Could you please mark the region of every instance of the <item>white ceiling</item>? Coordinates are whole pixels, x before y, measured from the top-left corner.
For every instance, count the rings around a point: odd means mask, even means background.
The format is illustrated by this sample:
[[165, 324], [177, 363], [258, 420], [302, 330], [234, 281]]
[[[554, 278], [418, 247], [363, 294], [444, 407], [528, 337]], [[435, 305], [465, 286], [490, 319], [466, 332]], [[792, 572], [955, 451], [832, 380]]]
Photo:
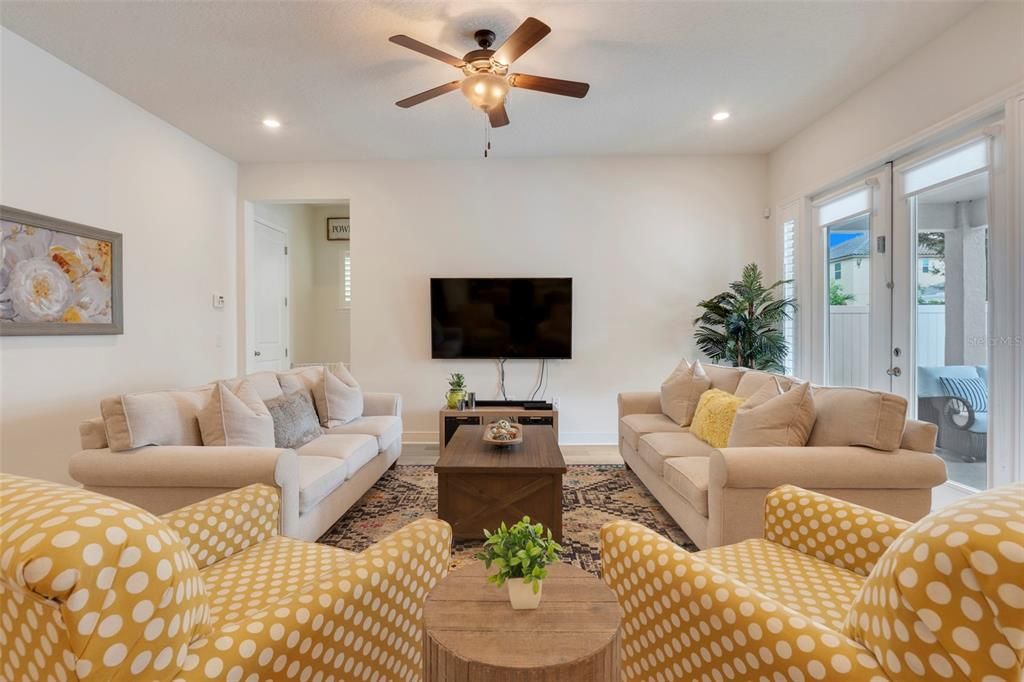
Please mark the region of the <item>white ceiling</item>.
[[[534, 15], [553, 27], [552, 33], [515, 64], [515, 71], [591, 82], [589, 97], [579, 100], [520, 90], [512, 92], [508, 108], [512, 124], [491, 135], [498, 156], [562, 156], [618, 154], [767, 153], [973, 9], [973, 2], [789, 2], [440, 2], [435, 0], [411, 2], [168, 1], [160, 2], [4, 0], [0, 5], [0, 23], [231, 158], [242, 162], [404, 158], [475, 158], [482, 153], [484, 122], [457, 91], [405, 111], [392, 102], [459, 77], [455, 69], [387, 42], [388, 36], [401, 32], [460, 56], [475, 47], [471, 34], [480, 27], [496, 30], [499, 44], [526, 16]], [[280, 118], [284, 127], [272, 133], [259, 124], [267, 114]], [[734, 116], [722, 125], [711, 122], [712, 112], [728, 108]]]

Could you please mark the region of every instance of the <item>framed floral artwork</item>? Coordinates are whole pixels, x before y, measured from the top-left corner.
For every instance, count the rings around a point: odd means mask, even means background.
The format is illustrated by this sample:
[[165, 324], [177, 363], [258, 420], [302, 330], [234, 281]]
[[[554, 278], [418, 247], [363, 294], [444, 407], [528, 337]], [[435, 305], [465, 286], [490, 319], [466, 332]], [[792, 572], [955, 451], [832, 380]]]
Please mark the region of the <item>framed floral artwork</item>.
[[122, 251], [122, 235], [117, 233], [0, 205], [2, 236], [0, 240], [0, 336], [70, 335], [75, 334], [123, 334]]

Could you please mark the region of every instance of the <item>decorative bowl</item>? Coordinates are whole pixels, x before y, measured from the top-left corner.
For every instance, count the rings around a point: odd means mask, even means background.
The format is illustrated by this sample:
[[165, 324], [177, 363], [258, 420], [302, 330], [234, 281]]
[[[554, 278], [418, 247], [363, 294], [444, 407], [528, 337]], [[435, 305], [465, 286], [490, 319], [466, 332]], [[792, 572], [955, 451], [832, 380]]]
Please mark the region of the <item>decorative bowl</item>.
[[519, 444], [523, 442], [522, 430], [520, 426], [512, 423], [507, 420], [500, 420], [490, 423], [485, 427], [483, 437], [484, 442], [501, 447]]

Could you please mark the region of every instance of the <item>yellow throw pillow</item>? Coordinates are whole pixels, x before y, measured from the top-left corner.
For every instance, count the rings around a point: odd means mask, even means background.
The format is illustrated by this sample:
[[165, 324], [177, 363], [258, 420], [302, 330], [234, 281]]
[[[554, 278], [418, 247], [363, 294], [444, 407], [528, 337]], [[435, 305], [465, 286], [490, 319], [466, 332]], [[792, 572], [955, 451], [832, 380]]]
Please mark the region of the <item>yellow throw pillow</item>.
[[689, 430], [694, 436], [716, 448], [722, 448], [727, 447], [730, 434], [737, 410], [746, 400], [719, 389], [711, 389], [703, 393], [700, 398]]

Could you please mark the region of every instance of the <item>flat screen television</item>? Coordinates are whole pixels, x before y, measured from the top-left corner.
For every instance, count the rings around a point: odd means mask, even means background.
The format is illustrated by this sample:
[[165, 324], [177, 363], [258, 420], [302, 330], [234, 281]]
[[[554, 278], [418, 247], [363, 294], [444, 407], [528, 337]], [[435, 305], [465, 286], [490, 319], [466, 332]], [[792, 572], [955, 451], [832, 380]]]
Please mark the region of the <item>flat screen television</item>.
[[433, 359], [499, 359], [571, 359], [572, 339], [572, 278], [431, 278], [431, 335], [432, 355]]

